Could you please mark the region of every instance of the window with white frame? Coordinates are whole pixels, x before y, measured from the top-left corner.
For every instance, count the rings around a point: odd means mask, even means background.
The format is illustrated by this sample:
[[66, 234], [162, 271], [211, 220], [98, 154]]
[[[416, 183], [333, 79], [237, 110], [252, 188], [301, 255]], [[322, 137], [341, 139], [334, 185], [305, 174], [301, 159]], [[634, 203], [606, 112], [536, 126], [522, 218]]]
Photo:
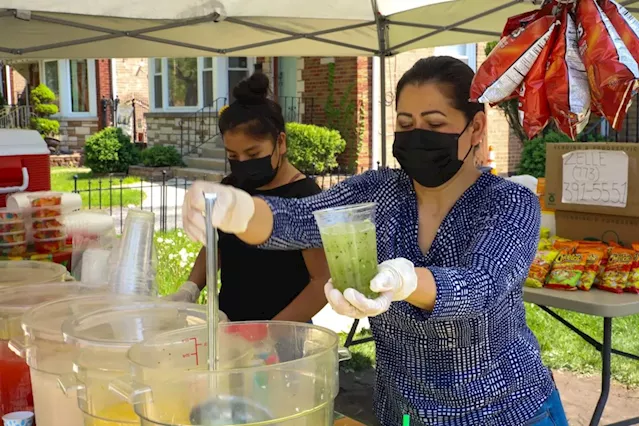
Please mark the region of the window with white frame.
[[95, 71], [95, 59], [83, 59], [81, 60], [65, 60], [43, 61], [41, 65], [40, 81], [53, 91], [56, 96], [56, 103], [59, 108], [59, 115], [65, 117], [97, 117], [97, 105]]
[[253, 70], [255, 58], [249, 57], [238, 57], [222, 58], [201, 57], [197, 58], [153, 58], [149, 60], [150, 90], [150, 96], [154, 111], [179, 112], [190, 112], [209, 106], [216, 106], [216, 98], [224, 97], [233, 102], [231, 90], [243, 79], [250, 75]]
[[471, 67], [474, 72], [476, 71], [476, 51], [477, 45], [472, 43], [470, 44], [464, 44], [456, 45], [435, 47], [434, 55], [445, 55], [454, 57], [466, 63]]

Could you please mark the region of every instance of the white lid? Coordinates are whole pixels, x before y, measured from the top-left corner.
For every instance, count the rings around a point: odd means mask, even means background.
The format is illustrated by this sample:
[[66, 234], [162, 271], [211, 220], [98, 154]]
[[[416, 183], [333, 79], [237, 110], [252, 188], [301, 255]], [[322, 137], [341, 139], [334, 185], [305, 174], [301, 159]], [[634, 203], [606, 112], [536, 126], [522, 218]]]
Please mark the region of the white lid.
[[0, 129], [0, 156], [33, 155], [49, 155], [50, 153], [45, 141], [38, 132], [33, 130], [11, 129]]

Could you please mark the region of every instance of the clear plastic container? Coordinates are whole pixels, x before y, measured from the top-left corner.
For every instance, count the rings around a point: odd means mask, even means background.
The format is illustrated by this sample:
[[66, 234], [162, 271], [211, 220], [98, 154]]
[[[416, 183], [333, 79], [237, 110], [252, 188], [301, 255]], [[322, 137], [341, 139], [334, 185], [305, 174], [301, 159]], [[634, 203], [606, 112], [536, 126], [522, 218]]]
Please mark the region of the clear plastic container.
[[64, 266], [52, 262], [42, 261], [0, 261], [0, 289], [4, 287], [48, 283], [63, 282], [68, 275], [68, 271]]
[[[109, 308], [116, 308], [154, 302], [152, 298], [130, 297], [102, 294], [90, 296], [63, 298], [39, 305], [26, 312], [22, 318], [22, 328], [24, 332], [24, 342], [12, 341], [11, 345], [18, 350], [25, 359], [30, 368], [36, 416], [40, 426], [81, 426], [84, 422], [83, 415], [78, 405], [78, 388], [73, 380], [73, 362], [76, 356], [76, 347], [65, 344], [61, 328], [64, 321], [73, 317]], [[68, 392], [65, 394], [60, 387], [60, 383], [64, 383]], [[55, 416], [50, 415], [55, 412]]]
[[62, 217], [62, 210], [60, 206], [49, 206], [51, 207], [31, 208], [31, 217], [34, 219], [57, 218]]
[[34, 230], [53, 229], [59, 229], [64, 226], [62, 219], [59, 217], [50, 217], [52, 218], [32, 219], [32, 226]]
[[0, 221], [0, 233], [9, 233], [14, 232], [25, 231], [25, 224], [23, 220], [19, 220], [15, 220], [7, 221]]
[[332, 280], [334, 287], [342, 292], [348, 288], [353, 288], [368, 297], [377, 297], [377, 294], [370, 290], [370, 281], [377, 273], [377, 254], [376, 231], [374, 219], [376, 203], [365, 203], [322, 210], [314, 212], [315, 217], [321, 236]]
[[37, 253], [44, 254], [56, 253], [62, 251], [66, 248], [66, 236], [60, 236], [62, 237], [39, 239], [34, 237], [34, 248]]
[[[109, 391], [109, 383], [129, 373], [130, 367], [126, 354], [132, 345], [160, 333], [206, 324], [206, 307], [193, 304], [173, 302], [156, 299], [156, 302], [143, 303], [98, 311], [68, 320], [62, 326], [65, 341], [76, 348], [77, 355], [74, 361], [75, 380], [80, 387], [78, 402], [85, 415], [85, 424], [105, 426], [138, 425], [140, 421], [129, 405], [122, 405], [122, 400], [114, 393]], [[121, 407], [114, 410], [114, 406]]]
[[[111, 388], [134, 406], [144, 425], [244, 425], [333, 426], [333, 403], [338, 391], [338, 361], [349, 358], [348, 351], [338, 351], [338, 336], [330, 330], [313, 325], [288, 322], [253, 322], [221, 323], [219, 332], [220, 364], [218, 372], [207, 371], [206, 327], [161, 334], [133, 346], [128, 355], [132, 365], [132, 377], [113, 382]], [[270, 355], [265, 358], [264, 347], [268, 347]]]
[[23, 241], [23, 242], [12, 243], [6, 244], [0, 244], [0, 256], [8, 256], [6, 257], [20, 256], [25, 254], [27, 250], [27, 243]]
[[60, 193], [50, 192], [45, 194], [33, 194], [27, 195], [27, 199], [29, 200], [31, 207], [36, 208], [59, 206], [62, 204], [62, 194]]
[[5, 233], [0, 233], [0, 245], [5, 244], [21, 243], [26, 241], [26, 233], [23, 229], [22, 231], [9, 232]]
[[[88, 291], [87, 287], [73, 283], [46, 283], [0, 288], [0, 376], [2, 380], [0, 388], [0, 415], [15, 411], [33, 411], [34, 407], [31, 381], [29, 372], [29, 368], [24, 359], [14, 353], [8, 346], [10, 340], [16, 340], [19, 344], [24, 335], [21, 326], [22, 315], [32, 307], [48, 301], [73, 295], [80, 295]], [[38, 421], [39, 426], [47, 426], [47, 415]], [[22, 355], [27, 355], [18, 348], [18, 352]], [[97, 289], [91, 289], [94, 294]]]
[[0, 208], [0, 223], [12, 222], [18, 220], [24, 220], [23, 215], [21, 210], [15, 209], [4, 208]]

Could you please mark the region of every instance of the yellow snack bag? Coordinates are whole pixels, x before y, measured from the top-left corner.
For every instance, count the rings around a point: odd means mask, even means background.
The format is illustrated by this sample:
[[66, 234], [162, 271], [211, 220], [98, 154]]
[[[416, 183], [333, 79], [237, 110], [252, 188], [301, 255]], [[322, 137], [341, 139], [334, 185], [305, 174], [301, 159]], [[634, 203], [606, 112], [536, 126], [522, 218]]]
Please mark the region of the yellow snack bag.
[[546, 278], [552, 264], [560, 252], [553, 250], [543, 250], [537, 252], [529, 271], [527, 279], [525, 281], [525, 286], [535, 288], [539, 288], [543, 287]]
[[639, 276], [640, 278], [639, 269], [639, 243], [633, 243], [632, 246], [635, 252], [634, 260], [633, 260], [631, 269], [624, 291], [637, 294], [639, 293]]

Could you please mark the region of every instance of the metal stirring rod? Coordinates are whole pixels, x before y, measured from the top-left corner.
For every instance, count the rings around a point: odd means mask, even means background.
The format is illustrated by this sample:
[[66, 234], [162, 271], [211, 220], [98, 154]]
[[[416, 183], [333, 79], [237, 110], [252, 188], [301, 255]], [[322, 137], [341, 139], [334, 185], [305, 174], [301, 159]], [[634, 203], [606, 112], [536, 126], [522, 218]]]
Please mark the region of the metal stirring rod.
[[218, 370], [218, 341], [217, 336], [219, 320], [219, 311], [217, 282], [218, 260], [218, 237], [216, 229], [212, 225], [212, 215], [214, 206], [217, 199], [217, 194], [208, 193], [204, 193], [205, 203], [206, 245], [206, 277], [207, 293], [208, 335], [209, 339], [207, 347], [208, 349], [208, 365], [209, 371], [213, 371]]

